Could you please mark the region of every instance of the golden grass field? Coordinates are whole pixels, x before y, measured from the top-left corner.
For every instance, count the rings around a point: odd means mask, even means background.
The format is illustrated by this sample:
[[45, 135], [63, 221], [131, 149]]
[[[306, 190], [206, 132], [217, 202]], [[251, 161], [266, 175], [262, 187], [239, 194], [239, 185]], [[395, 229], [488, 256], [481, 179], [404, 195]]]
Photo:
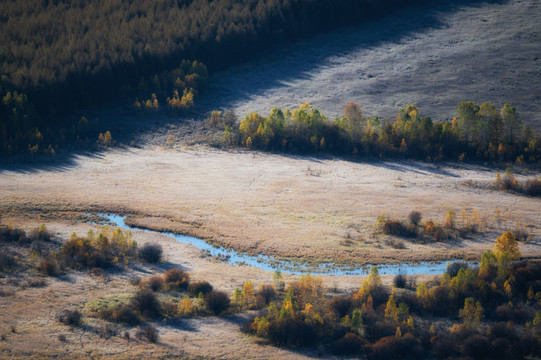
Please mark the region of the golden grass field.
[[[136, 214], [129, 219], [133, 224], [190, 234], [242, 251], [287, 257], [361, 264], [441, 259], [477, 256], [492, 245], [496, 237], [506, 229], [514, 229], [518, 220], [532, 236], [532, 242], [521, 245], [524, 256], [538, 257], [541, 253], [539, 245], [541, 199], [470, 186], [469, 182], [488, 185], [495, 179], [496, 170], [470, 165], [439, 165], [411, 162], [386, 162], [356, 163], [340, 160], [286, 156], [240, 151], [222, 151], [202, 146], [189, 149], [164, 149], [159, 147], [106, 151], [94, 157], [79, 156], [72, 166], [59, 169], [53, 166], [33, 171], [3, 171], [0, 177], [0, 207], [15, 214], [30, 211], [47, 219], [47, 211], [57, 210], [114, 212]], [[442, 222], [449, 209], [460, 215], [464, 208], [469, 215], [476, 208], [487, 225], [487, 231], [468, 240], [441, 243], [421, 244], [405, 241], [406, 249], [400, 250], [385, 245], [385, 237], [373, 235], [378, 217], [384, 209], [389, 217], [405, 219], [411, 210], [421, 211], [424, 219]], [[498, 224], [495, 213], [500, 208], [502, 221]]]

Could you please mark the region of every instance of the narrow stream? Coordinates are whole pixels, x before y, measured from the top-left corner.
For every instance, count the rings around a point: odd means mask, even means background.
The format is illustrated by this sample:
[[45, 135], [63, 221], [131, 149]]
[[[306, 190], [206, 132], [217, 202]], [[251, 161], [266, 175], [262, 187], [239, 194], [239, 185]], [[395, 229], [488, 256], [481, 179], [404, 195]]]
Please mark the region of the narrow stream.
[[[210, 257], [215, 257], [224, 262], [239, 266], [244, 265], [251, 266], [269, 271], [274, 271], [279, 270], [284, 273], [297, 275], [309, 273], [313, 275], [332, 275], [339, 276], [368, 275], [371, 265], [367, 265], [356, 268], [342, 268], [333, 263], [320, 263], [316, 266], [309, 264], [298, 263], [291, 261], [277, 259], [271, 256], [263, 255], [251, 255], [220, 247], [214, 246], [201, 239], [189, 236], [176, 234], [169, 232], [161, 232], [128, 225], [125, 222], [126, 216], [112, 214], [98, 213], [97, 215], [106, 219], [117, 227], [128, 229], [160, 234], [173, 238], [182, 243], [189, 244], [198, 248], [205, 252]], [[445, 272], [448, 262], [421, 262], [417, 263], [387, 264], [377, 264], [380, 275], [391, 275], [404, 274], [408, 275], [419, 274], [441, 274]]]

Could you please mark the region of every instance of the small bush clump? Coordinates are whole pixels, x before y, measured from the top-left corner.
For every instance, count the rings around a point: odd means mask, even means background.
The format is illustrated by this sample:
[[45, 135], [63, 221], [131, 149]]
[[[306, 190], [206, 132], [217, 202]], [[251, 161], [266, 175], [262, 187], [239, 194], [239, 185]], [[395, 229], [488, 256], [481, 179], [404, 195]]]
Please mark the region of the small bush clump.
[[213, 290], [207, 294], [204, 298], [204, 303], [207, 310], [216, 315], [218, 315], [223, 312], [229, 309], [230, 301], [229, 296], [225, 292]]
[[420, 224], [422, 218], [422, 214], [420, 212], [416, 211], [412, 211], [408, 216], [409, 221], [414, 225], [417, 226]]
[[70, 325], [75, 326], [80, 324], [82, 317], [82, 315], [80, 311], [76, 309], [72, 310], [67, 309], [63, 310], [57, 314], [57, 320], [62, 323], [66, 325]]
[[108, 268], [122, 261], [127, 261], [135, 256], [137, 245], [135, 241], [131, 240], [130, 234], [125, 234], [119, 229], [110, 235], [105, 232], [100, 232], [97, 236], [91, 231], [84, 237], [80, 237], [73, 233], [68, 241], [64, 244], [60, 250], [58, 258], [58, 262], [61, 268], [65, 269], [69, 268], [74, 269], [91, 269], [98, 268], [103, 269]]
[[157, 329], [151, 324], [149, 324], [139, 329], [136, 334], [136, 338], [140, 340], [144, 338], [151, 343], [157, 343], [159, 338], [159, 334]]
[[160, 291], [164, 288], [164, 281], [162, 277], [160, 276], [153, 276], [149, 278], [140, 282], [139, 287], [142, 289], [149, 289], [155, 292]]
[[531, 196], [541, 196], [541, 178], [536, 178], [526, 181], [526, 182], [524, 186], [524, 190], [523, 191], [527, 194]]
[[342, 318], [347, 315], [350, 311], [350, 310], [353, 305], [351, 297], [345, 296], [335, 296], [329, 303], [330, 310], [338, 316], [338, 318]]
[[22, 229], [15, 228], [11, 225], [7, 227], [0, 227], [0, 243], [11, 243], [16, 242], [20, 244], [25, 244], [28, 240], [25, 233]]
[[188, 289], [190, 293], [190, 295], [195, 297], [198, 296], [201, 292], [204, 296], [205, 295], [211, 292], [213, 289], [212, 285], [206, 281], [198, 281], [200, 282], [196, 282], [189, 284]]
[[155, 318], [161, 314], [161, 306], [154, 292], [150, 290], [146, 289], [142, 289], [136, 293], [132, 300], [133, 307], [147, 318]]
[[334, 355], [347, 356], [360, 355], [366, 343], [366, 341], [356, 334], [350, 332], [343, 337], [335, 341], [331, 346], [331, 350]]
[[173, 268], [164, 273], [163, 277], [165, 286], [169, 290], [184, 290], [188, 288], [189, 282], [189, 274], [181, 269]]
[[399, 274], [395, 276], [393, 280], [393, 283], [396, 288], [406, 288], [407, 286], [407, 276], [404, 274]]
[[117, 309], [113, 312], [113, 316], [112, 320], [116, 322], [117, 322], [130, 325], [134, 325], [139, 324], [140, 320], [136, 313], [130, 306], [126, 305], [122, 305]]
[[60, 270], [58, 265], [54, 260], [48, 259], [43, 259], [45, 260], [41, 261], [37, 268], [38, 268], [39, 271], [45, 275], [50, 276], [55, 276], [59, 274]]
[[422, 353], [422, 349], [413, 335], [408, 333], [401, 337], [399, 336], [390, 336], [382, 338], [372, 345], [371, 350], [370, 359], [378, 360], [379, 359], [384, 360], [394, 358], [403, 358], [407, 356], [411, 358]]
[[390, 235], [406, 237], [415, 237], [419, 234], [416, 226], [412, 224], [408, 225], [409, 226], [404, 225], [401, 221], [397, 220], [386, 220], [383, 225], [382, 229], [385, 234]]
[[263, 296], [266, 305], [275, 299], [277, 295], [275, 288], [271, 285], [267, 284], [263, 284], [265, 285], [261, 285], [258, 291], [258, 296]]
[[162, 260], [163, 250], [161, 245], [157, 244], [150, 243], [142, 246], [139, 250], [139, 257], [144, 261], [148, 263], [157, 263], [161, 261]]

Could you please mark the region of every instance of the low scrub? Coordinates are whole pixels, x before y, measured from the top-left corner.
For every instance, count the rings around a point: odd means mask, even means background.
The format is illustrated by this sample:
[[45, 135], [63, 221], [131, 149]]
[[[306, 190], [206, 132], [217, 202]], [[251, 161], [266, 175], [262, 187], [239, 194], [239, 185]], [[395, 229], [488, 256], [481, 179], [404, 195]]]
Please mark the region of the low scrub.
[[[494, 252], [488, 250], [482, 255], [479, 266], [471, 267], [464, 263], [458, 262], [449, 264], [446, 272], [437, 281], [421, 282], [413, 290], [412, 280], [403, 275], [395, 276], [392, 292], [383, 285], [377, 268], [372, 268], [368, 277], [364, 279], [358, 291], [352, 294], [342, 294], [330, 298], [319, 279], [306, 275], [291, 284], [243, 327], [243, 331], [251, 333], [277, 346], [300, 347], [317, 346], [331, 352], [335, 355], [360, 357], [370, 359], [461, 358], [488, 359], [536, 357], [540, 350], [539, 335], [541, 327], [541, 314], [537, 300], [541, 297], [541, 263], [537, 261], [508, 260], [520, 258], [520, 250], [511, 233], [507, 232], [495, 240]], [[245, 286], [242, 292], [236, 291], [237, 295], [246, 297], [254, 293]]]
[[136, 293], [132, 300], [132, 304], [135, 309], [145, 317], [151, 319], [155, 318], [161, 315], [161, 305], [156, 296], [155, 293], [147, 289], [143, 289]]
[[152, 244], [146, 244], [142, 246], [139, 250], [139, 257], [144, 261], [148, 263], [157, 263], [161, 261], [162, 260], [163, 250], [160, 244], [154, 244], [150, 243]]
[[25, 232], [21, 229], [15, 228], [11, 225], [7, 227], [0, 227], [0, 243], [13, 243], [24, 244], [28, 242], [28, 238], [26, 236]]
[[0, 250], [0, 271], [3, 271], [9, 269], [14, 268], [17, 264], [16, 258], [11, 254], [8, 252], [4, 250]]
[[163, 274], [164, 286], [169, 290], [185, 290], [189, 287], [190, 278], [188, 273], [182, 270], [174, 268], [167, 271]]
[[228, 310], [230, 305], [230, 299], [227, 293], [220, 291], [213, 290], [207, 294], [204, 298], [204, 303], [207, 310], [213, 314], [218, 315]]
[[75, 326], [80, 324], [82, 317], [82, 315], [80, 311], [76, 309], [72, 310], [67, 309], [63, 310], [57, 314], [57, 320], [62, 323], [66, 325], [68, 325]]
[[149, 278], [141, 281], [139, 285], [140, 289], [148, 289], [155, 292], [161, 291], [164, 287], [164, 281], [162, 277], [160, 276], [153, 276]]
[[196, 297], [200, 294], [206, 295], [212, 291], [213, 289], [212, 285], [206, 281], [200, 281], [189, 284], [188, 288], [190, 295]]
[[155, 326], [151, 324], [148, 324], [139, 329], [136, 334], [136, 338], [140, 340], [145, 339], [149, 342], [152, 343], [157, 343], [159, 339], [159, 333]]
[[135, 325], [140, 323], [140, 319], [139, 317], [131, 305], [124, 304], [115, 309], [103, 309], [98, 312], [98, 317], [101, 319], [115, 322], [130, 325]]
[[364, 348], [367, 343], [368, 342], [358, 335], [353, 333], [347, 333], [345, 336], [335, 341], [331, 346], [331, 350], [334, 355], [347, 356], [359, 356], [364, 350]]
[[418, 230], [416, 226], [412, 224], [406, 225], [401, 222], [402, 221], [396, 220], [386, 220], [383, 225], [382, 230], [384, 234], [412, 238], [418, 236]]

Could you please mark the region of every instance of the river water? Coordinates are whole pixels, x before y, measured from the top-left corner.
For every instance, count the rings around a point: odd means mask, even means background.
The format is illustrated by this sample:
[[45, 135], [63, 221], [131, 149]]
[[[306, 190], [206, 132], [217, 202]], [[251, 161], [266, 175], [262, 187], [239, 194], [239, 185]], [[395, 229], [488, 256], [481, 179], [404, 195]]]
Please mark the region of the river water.
[[[372, 265], [368, 265], [344, 268], [332, 263], [306, 264], [285, 260], [277, 259], [271, 256], [263, 255], [251, 255], [244, 253], [240, 253], [232, 249], [214, 246], [199, 238], [167, 232], [162, 232], [131, 226], [125, 223], [126, 216], [115, 214], [111, 214], [99, 213], [98, 216], [106, 219], [116, 227], [159, 234], [173, 238], [179, 242], [192, 245], [200, 249], [209, 256], [215, 257], [227, 263], [239, 266], [243, 265], [251, 266], [268, 271], [274, 271], [279, 270], [284, 273], [298, 275], [302, 274], [343, 276], [368, 275]], [[420, 262], [416, 263], [386, 264], [377, 264], [380, 275], [392, 275], [403, 274], [407, 275], [422, 274], [440, 274], [444, 273], [449, 262]]]

